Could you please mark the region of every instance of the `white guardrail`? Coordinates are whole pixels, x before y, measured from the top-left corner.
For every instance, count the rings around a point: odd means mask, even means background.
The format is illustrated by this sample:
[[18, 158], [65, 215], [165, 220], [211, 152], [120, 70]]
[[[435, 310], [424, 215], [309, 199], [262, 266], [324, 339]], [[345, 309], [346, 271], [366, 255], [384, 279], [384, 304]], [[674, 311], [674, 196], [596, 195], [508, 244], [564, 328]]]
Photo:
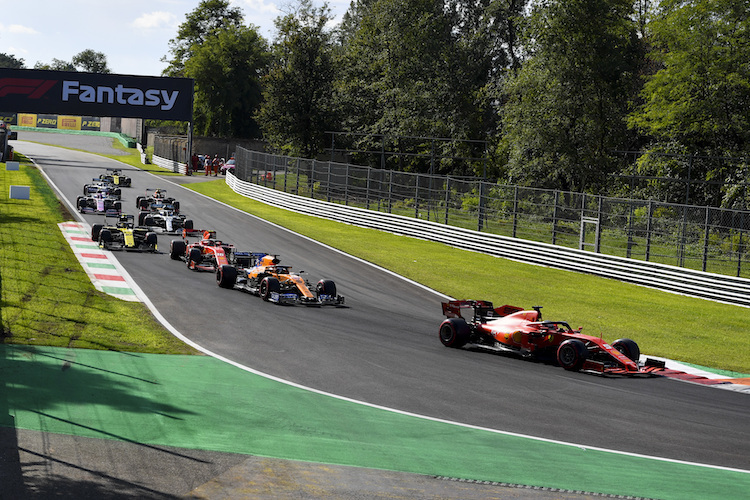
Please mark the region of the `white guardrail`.
[[413, 218], [322, 201], [294, 195], [243, 181], [228, 173], [225, 182], [238, 194], [284, 209], [354, 225], [442, 243], [458, 248], [487, 254], [521, 262], [595, 275], [680, 294], [746, 307], [750, 307], [750, 279], [715, 274], [673, 266], [596, 253], [476, 231]]

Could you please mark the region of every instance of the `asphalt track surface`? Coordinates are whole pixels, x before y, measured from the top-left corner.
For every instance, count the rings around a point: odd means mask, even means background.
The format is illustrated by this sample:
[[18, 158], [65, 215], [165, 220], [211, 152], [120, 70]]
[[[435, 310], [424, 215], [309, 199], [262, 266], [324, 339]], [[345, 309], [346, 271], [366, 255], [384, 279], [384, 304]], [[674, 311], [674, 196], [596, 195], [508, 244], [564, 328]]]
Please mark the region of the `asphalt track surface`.
[[[130, 170], [134, 186], [123, 193], [125, 207], [135, 207], [134, 198], [148, 188], [167, 187], [198, 226], [215, 229], [220, 237], [242, 250], [274, 252], [298, 270], [303, 268], [311, 279], [332, 278], [346, 299], [348, 308], [280, 308], [237, 291], [218, 289], [211, 273], [193, 273], [164, 254], [118, 253], [119, 260], [167, 320], [178, 330], [204, 348], [259, 371], [315, 389], [378, 405], [451, 421], [605, 449], [745, 470], [750, 469], [750, 434], [747, 427], [750, 401], [745, 395], [660, 378], [638, 379], [593, 377], [511, 357], [444, 348], [437, 339], [441, 296], [366, 264], [309, 241], [140, 171]], [[86, 154], [25, 144], [17, 149], [34, 158], [68, 199], [75, 200], [83, 184], [112, 164]], [[160, 249], [167, 249], [170, 237], [160, 236]], [[18, 139], [35, 140], [30, 134], [20, 131]], [[100, 222], [101, 217], [86, 216], [88, 223]], [[419, 255], [404, 255], [406, 259], [418, 259]], [[228, 463], [239, 459], [230, 454]]]

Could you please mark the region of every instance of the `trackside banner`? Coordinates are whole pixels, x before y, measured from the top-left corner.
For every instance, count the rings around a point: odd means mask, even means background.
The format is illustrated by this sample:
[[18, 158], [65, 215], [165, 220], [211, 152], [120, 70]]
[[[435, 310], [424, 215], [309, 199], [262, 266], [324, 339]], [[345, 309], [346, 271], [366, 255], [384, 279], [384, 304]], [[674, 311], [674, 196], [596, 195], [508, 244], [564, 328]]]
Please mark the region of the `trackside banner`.
[[149, 77], [40, 70], [27, 70], [0, 68], [0, 109], [21, 113], [55, 114], [77, 116], [98, 116], [155, 119], [182, 121], [192, 121], [193, 89], [193, 80], [184, 78]]

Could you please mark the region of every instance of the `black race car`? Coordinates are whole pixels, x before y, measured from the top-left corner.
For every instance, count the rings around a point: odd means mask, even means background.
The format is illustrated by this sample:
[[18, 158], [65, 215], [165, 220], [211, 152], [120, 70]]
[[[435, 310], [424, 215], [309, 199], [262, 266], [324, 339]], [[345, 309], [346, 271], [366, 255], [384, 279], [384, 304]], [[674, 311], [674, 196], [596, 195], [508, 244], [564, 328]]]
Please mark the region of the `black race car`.
[[99, 247], [108, 250], [119, 250], [156, 252], [157, 248], [157, 234], [144, 227], [136, 227], [134, 224], [134, 216], [123, 214], [119, 216], [115, 225], [103, 224], [96, 224], [92, 225], [91, 239], [98, 243]]
[[146, 189], [146, 196], [138, 196], [136, 199], [136, 208], [142, 211], [158, 211], [164, 209], [179, 213], [180, 203], [172, 197], [167, 196], [166, 190], [158, 188], [156, 189]]
[[156, 232], [178, 234], [186, 230], [190, 232], [194, 229], [192, 219], [188, 219], [184, 214], [177, 213], [173, 210], [167, 209], [162, 209], [154, 211], [140, 211], [138, 218], [138, 225], [146, 227]]

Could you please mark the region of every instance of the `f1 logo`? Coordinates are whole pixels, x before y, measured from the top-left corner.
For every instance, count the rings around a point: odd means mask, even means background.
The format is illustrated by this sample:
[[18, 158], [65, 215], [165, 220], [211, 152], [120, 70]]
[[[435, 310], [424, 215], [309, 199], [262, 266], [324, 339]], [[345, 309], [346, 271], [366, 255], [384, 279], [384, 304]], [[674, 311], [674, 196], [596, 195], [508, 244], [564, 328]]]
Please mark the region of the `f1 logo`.
[[46, 80], [32, 79], [10, 78], [2, 78], [0, 81], [0, 97], [14, 94], [27, 95], [29, 99], [39, 99], [60, 80]]

